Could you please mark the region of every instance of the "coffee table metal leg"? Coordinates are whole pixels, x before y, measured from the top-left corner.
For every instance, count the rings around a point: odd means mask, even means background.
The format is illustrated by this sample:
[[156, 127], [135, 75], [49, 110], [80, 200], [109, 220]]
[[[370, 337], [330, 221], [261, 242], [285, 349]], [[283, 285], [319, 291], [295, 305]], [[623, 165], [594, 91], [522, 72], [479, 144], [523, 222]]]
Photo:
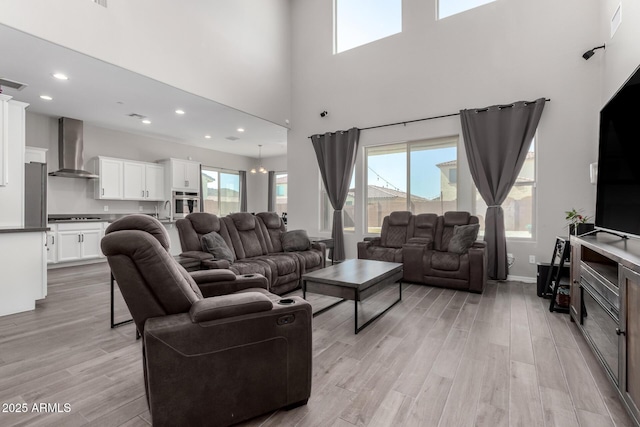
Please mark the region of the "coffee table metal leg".
[[[345, 301], [346, 301], [346, 299], [342, 299], [328, 306], [321, 309], [316, 312], [312, 313], [312, 317], [315, 317], [336, 306], [340, 304]], [[306, 287], [307, 283], [305, 279], [302, 282], [302, 287], [303, 299], [307, 300], [306, 299]]]
[[355, 334], [357, 334], [367, 326], [374, 321], [391, 309], [394, 306], [402, 300], [402, 282], [401, 279], [398, 283], [399, 287], [399, 295], [398, 299], [385, 309], [367, 321], [359, 327], [358, 324], [358, 314], [357, 305], [359, 298], [360, 300], [359, 294], [359, 290], [356, 294], [356, 297], [354, 302], [355, 314], [354, 322], [355, 330]]

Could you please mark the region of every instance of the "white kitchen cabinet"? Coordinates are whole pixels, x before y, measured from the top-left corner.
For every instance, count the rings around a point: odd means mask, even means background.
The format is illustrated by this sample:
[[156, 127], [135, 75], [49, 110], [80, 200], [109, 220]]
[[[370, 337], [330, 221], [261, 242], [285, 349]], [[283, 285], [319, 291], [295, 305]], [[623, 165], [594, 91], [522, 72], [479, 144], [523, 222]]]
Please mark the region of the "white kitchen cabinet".
[[9, 143], [9, 104], [10, 96], [0, 94], [0, 186], [4, 186], [7, 185], [8, 177], [8, 173], [9, 153], [8, 149]]
[[167, 181], [170, 183], [171, 191], [182, 191], [195, 192], [199, 193], [200, 181], [200, 163], [188, 160], [174, 159], [170, 159], [166, 161], [165, 160], [166, 170], [169, 174], [169, 178]]
[[153, 164], [146, 164], [145, 171], [145, 178], [146, 192], [145, 194], [146, 200], [155, 201], [161, 201], [165, 199], [164, 195], [165, 191], [164, 186], [164, 175], [165, 171], [163, 165]]
[[[122, 195], [121, 199], [128, 200], [151, 201], [159, 201], [164, 200], [164, 167], [158, 164], [118, 159], [99, 158], [103, 167], [106, 172], [104, 182], [117, 183], [116, 174], [121, 173], [120, 181], [122, 188]], [[113, 199], [117, 197], [107, 197], [102, 194], [113, 194], [106, 189], [101, 185], [99, 194], [97, 194], [97, 198], [106, 199]], [[120, 162], [121, 166], [120, 172], [116, 166], [116, 162]], [[102, 181], [103, 176], [101, 172], [100, 176]]]
[[123, 183], [124, 177], [124, 161], [120, 159], [116, 159], [103, 157], [99, 157], [95, 160], [96, 164], [95, 171], [99, 176], [95, 185], [95, 198], [100, 199], [122, 200], [124, 195], [124, 187]]
[[103, 235], [104, 226], [102, 222], [96, 222], [94, 223], [72, 223], [58, 224], [56, 244], [57, 248], [57, 262], [66, 262], [97, 258], [101, 257], [100, 241]]
[[124, 175], [123, 180], [123, 198], [127, 200], [141, 200], [145, 198], [145, 164], [140, 162], [124, 161], [123, 164], [123, 171]]

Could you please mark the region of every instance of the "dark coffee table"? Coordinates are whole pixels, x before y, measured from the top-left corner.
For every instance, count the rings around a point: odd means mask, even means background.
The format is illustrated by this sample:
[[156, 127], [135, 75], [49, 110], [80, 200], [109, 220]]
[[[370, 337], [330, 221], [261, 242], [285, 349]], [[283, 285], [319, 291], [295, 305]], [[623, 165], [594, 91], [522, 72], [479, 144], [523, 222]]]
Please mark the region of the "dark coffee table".
[[[355, 311], [354, 315], [355, 335], [372, 322], [384, 314], [402, 299], [402, 283], [403, 269], [401, 263], [356, 259], [351, 259], [344, 262], [302, 275], [303, 298], [306, 298], [306, 293], [311, 292], [343, 299], [314, 313], [314, 317], [347, 300], [353, 300]], [[390, 305], [360, 326], [358, 326], [358, 303], [371, 296], [387, 286], [397, 282], [399, 291], [398, 298]]]

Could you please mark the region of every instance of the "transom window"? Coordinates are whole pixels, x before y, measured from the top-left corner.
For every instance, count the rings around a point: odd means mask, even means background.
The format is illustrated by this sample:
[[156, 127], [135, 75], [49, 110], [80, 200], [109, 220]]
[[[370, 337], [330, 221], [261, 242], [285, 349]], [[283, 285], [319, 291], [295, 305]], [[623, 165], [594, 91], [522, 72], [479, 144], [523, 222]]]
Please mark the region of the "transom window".
[[202, 184], [202, 189], [203, 211], [214, 214], [218, 216], [224, 216], [231, 213], [240, 211], [240, 180], [238, 172], [225, 170], [225, 171], [210, 167], [202, 166], [201, 174]]
[[402, 32], [402, 0], [335, 0], [334, 7], [335, 16], [334, 31], [334, 53], [338, 53]]
[[438, 8], [437, 13], [438, 19], [442, 19], [475, 8], [492, 2], [496, 0], [437, 0], [437, 6]]
[[384, 217], [395, 211], [407, 210], [416, 213], [435, 213], [440, 215], [445, 212], [457, 209], [457, 148], [458, 136], [366, 148], [366, 180], [367, 184], [366, 195], [367, 207], [366, 211], [367, 233], [379, 233]]

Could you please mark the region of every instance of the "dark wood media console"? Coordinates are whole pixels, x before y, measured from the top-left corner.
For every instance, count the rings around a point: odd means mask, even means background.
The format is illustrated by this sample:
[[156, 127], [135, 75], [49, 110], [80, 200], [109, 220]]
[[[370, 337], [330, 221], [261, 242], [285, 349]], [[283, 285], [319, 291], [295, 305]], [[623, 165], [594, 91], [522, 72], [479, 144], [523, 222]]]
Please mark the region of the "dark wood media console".
[[582, 237], [571, 236], [571, 291], [570, 314], [618, 390], [625, 405], [635, 423], [640, 426], [640, 240], [632, 239], [623, 239], [614, 235], [600, 234]]

